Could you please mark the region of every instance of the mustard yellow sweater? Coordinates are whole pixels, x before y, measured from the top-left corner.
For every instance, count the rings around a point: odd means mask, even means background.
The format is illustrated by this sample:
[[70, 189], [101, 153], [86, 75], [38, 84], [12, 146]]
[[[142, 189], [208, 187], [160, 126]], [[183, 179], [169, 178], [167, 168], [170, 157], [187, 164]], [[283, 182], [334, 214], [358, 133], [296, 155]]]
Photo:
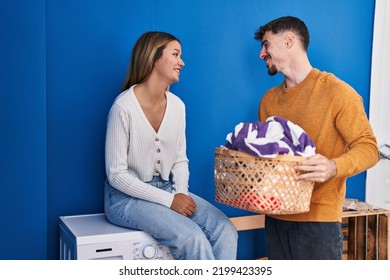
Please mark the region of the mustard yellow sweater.
[[287, 215], [277, 215], [272, 217], [292, 221], [317, 221], [328, 222], [341, 221], [342, 205], [346, 192], [346, 179], [368, 169], [376, 164], [380, 158], [376, 140], [364, 109], [362, 98], [353, 88], [330, 73], [322, 72], [317, 69], [313, 69], [302, 83], [290, 88], [285, 88], [284, 83], [269, 90], [262, 98], [259, 109], [259, 118], [263, 123], [269, 116], [277, 116], [287, 119], [300, 126], [306, 131], [316, 145], [316, 152], [334, 160], [337, 167], [337, 176], [324, 183], [316, 183], [312, 195], [310, 211], [306, 213]]

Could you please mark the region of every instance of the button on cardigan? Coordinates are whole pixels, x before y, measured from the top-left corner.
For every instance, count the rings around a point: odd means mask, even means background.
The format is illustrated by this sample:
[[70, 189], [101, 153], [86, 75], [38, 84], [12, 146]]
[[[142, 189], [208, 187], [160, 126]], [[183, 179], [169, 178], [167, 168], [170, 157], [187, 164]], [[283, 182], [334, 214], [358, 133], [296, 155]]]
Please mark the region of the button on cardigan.
[[[189, 177], [188, 160], [186, 153], [185, 116], [185, 105], [178, 97], [170, 92], [166, 91], [167, 104], [165, 114], [159, 129], [156, 133], [146, 117], [134, 93], [133, 87], [121, 93], [115, 100], [108, 114], [105, 149], [105, 159], [107, 180], [112, 186], [128, 195], [164, 205], [170, 207], [175, 193], [183, 193], [188, 194], [188, 181]], [[144, 183], [151, 180], [155, 175], [159, 175], [166, 181], [172, 174], [174, 193], [169, 193]]]

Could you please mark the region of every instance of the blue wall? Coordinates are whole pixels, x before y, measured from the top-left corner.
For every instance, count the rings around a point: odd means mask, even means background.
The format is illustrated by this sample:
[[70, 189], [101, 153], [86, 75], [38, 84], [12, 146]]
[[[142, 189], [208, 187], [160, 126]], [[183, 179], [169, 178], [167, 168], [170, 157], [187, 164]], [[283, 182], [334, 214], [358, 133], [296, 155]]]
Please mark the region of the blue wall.
[[[148, 30], [160, 30], [173, 33], [181, 39], [185, 64], [180, 82], [170, 88], [187, 104], [188, 155], [190, 160], [190, 191], [205, 197], [231, 217], [250, 213], [214, 202], [213, 164], [214, 147], [225, 143], [225, 137], [239, 121], [256, 121], [259, 100], [267, 89], [281, 82], [283, 76], [269, 77], [263, 62], [258, 59], [260, 44], [252, 38], [257, 27], [276, 17], [289, 14], [301, 17], [307, 24], [311, 33], [309, 56], [313, 65], [322, 70], [332, 72], [352, 85], [363, 97], [368, 111], [374, 0], [313, 1], [285, 0], [268, 1], [264, 0], [200, 0], [194, 1], [164, 0], [131, 1], [127, 0], [45, 0], [0, 0], [0, 72], [1, 173], [2, 183], [0, 201], [1, 218], [0, 245], [0, 259], [59, 259], [58, 216], [103, 212], [104, 140], [106, 116], [113, 100], [118, 93], [125, 74], [132, 46], [139, 35]], [[240, 232], [238, 259], [252, 259], [266, 255], [263, 230]], [[365, 186], [365, 172], [348, 180], [347, 196], [364, 200]]]
[[46, 114], [45, 23], [45, 6], [44, 1], [5, 1], [1, 0], [0, 5], [0, 131], [0, 170], [1, 174], [0, 215], [0, 259], [44, 259], [47, 255], [47, 193], [48, 185], [46, 179], [47, 172], [46, 151]]

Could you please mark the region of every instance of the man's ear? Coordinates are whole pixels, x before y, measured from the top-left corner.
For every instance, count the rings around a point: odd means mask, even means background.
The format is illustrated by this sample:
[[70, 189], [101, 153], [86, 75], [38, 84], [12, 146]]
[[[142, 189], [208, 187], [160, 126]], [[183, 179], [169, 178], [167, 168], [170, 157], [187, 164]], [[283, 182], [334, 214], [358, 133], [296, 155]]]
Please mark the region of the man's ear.
[[284, 41], [285, 45], [287, 48], [291, 48], [295, 43], [295, 34], [291, 32], [287, 32], [284, 37]]

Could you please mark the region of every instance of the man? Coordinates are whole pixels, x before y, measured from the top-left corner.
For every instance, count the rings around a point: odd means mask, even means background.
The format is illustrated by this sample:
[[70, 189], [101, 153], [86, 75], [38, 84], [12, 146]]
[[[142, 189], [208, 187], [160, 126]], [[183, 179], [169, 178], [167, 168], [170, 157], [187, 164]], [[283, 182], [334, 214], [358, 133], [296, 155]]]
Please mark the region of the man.
[[296, 17], [286, 16], [274, 20], [259, 28], [255, 35], [255, 39], [260, 41], [262, 46], [259, 56], [266, 64], [270, 76], [280, 72], [285, 76], [282, 84], [270, 89], [263, 97], [260, 103], [259, 119], [264, 122], [269, 116], [277, 116], [287, 119], [303, 128], [316, 144], [316, 155], [302, 162], [294, 168], [298, 171], [303, 171], [302, 175], [297, 176], [296, 180], [309, 180], [315, 182], [309, 212], [299, 214], [266, 216], [266, 228], [269, 259], [341, 259], [342, 249], [342, 236], [341, 225], [342, 205], [346, 192], [346, 179], [375, 165], [379, 159], [379, 153], [375, 137], [366, 115], [361, 96], [349, 85], [330, 73], [323, 72], [311, 66], [307, 53], [310, 38], [308, 30], [304, 22]]

